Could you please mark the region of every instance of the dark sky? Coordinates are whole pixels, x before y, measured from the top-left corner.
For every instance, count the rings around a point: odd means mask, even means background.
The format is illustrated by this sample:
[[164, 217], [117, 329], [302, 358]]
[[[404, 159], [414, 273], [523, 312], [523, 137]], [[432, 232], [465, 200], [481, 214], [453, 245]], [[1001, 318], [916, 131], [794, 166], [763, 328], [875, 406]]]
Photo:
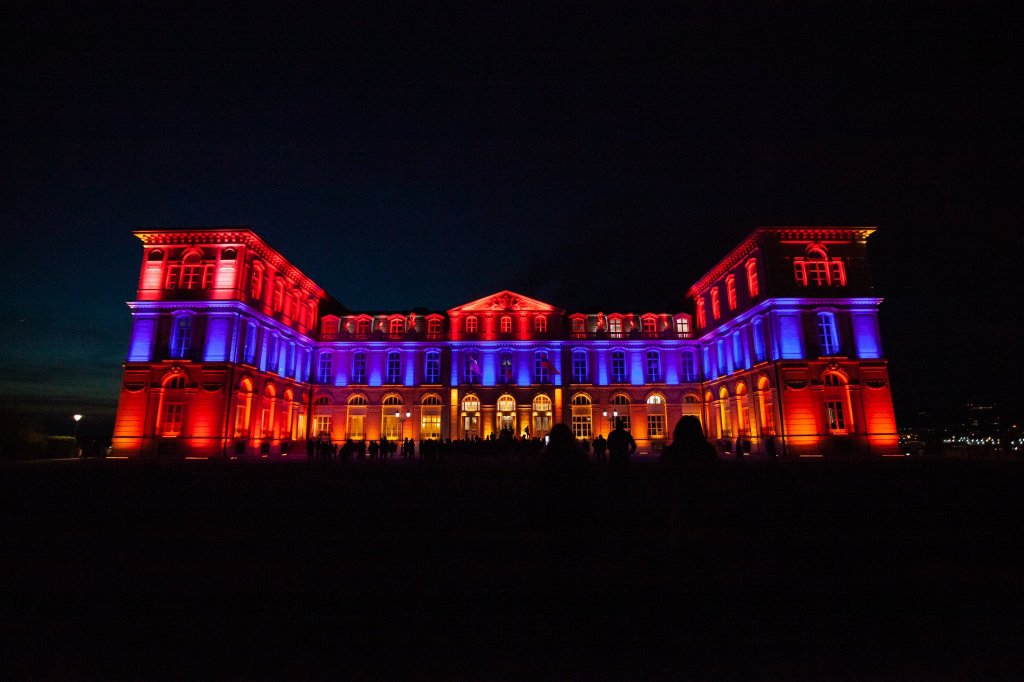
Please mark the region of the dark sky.
[[342, 302], [354, 309], [447, 308], [506, 287], [569, 308], [679, 311], [688, 286], [758, 224], [878, 225], [869, 250], [883, 309], [883, 332], [901, 421], [921, 410], [949, 411], [971, 399], [1019, 406], [1021, 164], [1021, 62], [1014, 18], [987, 3], [697, 3], [545, 4], [534, 6], [487, 3], [408, 14], [396, 5], [339, 3], [329, 13], [285, 4], [188, 8], [176, 3], [136, 3], [146, 8], [32, 3], [5, 5], [0, 78], [0, 216], [3, 238], [0, 396], [62, 414], [80, 410], [109, 420], [116, 398], [142, 248], [130, 231], [140, 226], [249, 225]]

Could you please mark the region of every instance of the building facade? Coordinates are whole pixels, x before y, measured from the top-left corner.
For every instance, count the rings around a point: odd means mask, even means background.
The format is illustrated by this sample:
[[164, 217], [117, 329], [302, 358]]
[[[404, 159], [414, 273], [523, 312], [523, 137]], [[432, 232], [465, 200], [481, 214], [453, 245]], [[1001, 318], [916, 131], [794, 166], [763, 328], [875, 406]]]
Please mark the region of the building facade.
[[643, 453], [655, 453], [669, 440], [676, 421], [685, 413], [700, 417], [710, 440], [748, 439], [752, 457], [765, 456], [769, 435], [780, 457], [896, 454], [898, 438], [877, 315], [881, 299], [873, 294], [865, 245], [874, 228], [758, 228], [689, 289], [684, 312], [570, 312], [506, 290], [444, 311], [351, 312], [247, 228], [137, 230], [144, 252], [137, 296], [130, 304], [132, 328], [113, 440], [115, 457], [288, 457], [313, 437], [341, 440], [487, 438], [502, 431], [542, 438], [555, 423], [566, 423], [580, 439], [608, 433], [615, 418], [623, 418]]

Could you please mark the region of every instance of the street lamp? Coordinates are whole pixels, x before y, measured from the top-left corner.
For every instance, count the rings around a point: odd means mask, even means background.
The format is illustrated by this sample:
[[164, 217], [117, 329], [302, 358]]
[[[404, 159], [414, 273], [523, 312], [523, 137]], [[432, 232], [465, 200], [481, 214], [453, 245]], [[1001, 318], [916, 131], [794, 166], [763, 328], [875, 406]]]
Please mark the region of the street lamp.
[[78, 433], [79, 423], [83, 416], [82, 414], [73, 414], [74, 426], [74, 437], [76, 445], [76, 455], [79, 448]]

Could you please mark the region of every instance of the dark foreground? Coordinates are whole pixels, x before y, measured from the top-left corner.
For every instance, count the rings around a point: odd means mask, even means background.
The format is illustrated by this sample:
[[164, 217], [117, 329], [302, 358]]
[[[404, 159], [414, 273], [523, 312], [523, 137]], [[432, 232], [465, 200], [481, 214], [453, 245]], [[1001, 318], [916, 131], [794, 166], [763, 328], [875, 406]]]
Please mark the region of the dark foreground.
[[47, 462], [3, 466], [2, 674], [5, 679], [135, 678], [139, 679], [482, 678], [762, 678], [974, 679], [1017, 678], [1024, 670], [1021, 498], [1024, 464], [896, 460], [861, 464], [814, 462], [725, 467], [720, 474], [672, 486], [653, 465], [636, 466], [622, 485], [598, 472], [583, 486], [543, 485], [518, 466], [467, 465], [457, 468], [285, 465], [192, 462], [166, 465], [105, 461]]

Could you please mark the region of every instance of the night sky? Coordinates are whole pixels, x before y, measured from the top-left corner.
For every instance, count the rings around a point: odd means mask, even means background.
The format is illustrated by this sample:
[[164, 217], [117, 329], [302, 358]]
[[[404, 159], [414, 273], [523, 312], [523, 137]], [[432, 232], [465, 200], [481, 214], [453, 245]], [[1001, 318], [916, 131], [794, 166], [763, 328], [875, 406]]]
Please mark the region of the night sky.
[[3, 239], [0, 394], [5, 402], [61, 417], [81, 410], [95, 430], [112, 424], [141, 256], [133, 228], [248, 225], [350, 309], [442, 309], [506, 288], [573, 310], [678, 311], [690, 284], [758, 225], [877, 225], [869, 244], [899, 422], [909, 421], [921, 410], [952, 414], [968, 400], [994, 401], [1019, 410], [1021, 281], [1021, 57], [1013, 19], [982, 3], [749, 3], [745, 5], [660, 3], [480, 6], [408, 14], [397, 5], [339, 3], [331, 12], [300, 10], [293, 4], [188, 8], [181, 4], [138, 3], [146, 8], [30, 3], [1, 10], [0, 215]]

